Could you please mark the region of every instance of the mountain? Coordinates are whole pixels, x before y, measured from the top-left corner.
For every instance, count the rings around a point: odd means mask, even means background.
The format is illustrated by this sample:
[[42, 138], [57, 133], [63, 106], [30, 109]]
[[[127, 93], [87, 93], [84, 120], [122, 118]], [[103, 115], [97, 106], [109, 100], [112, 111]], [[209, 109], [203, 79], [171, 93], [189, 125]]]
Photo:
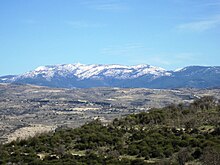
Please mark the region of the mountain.
[[163, 83], [162, 88], [180, 88], [184, 87], [195, 88], [219, 88], [220, 86], [220, 67], [218, 66], [208, 67], [210, 66], [189, 66], [172, 72], [172, 75], [168, 77], [166, 76], [162, 76], [157, 79], [152, 81], [150, 87], [153, 88], [155, 87], [156, 88], [161, 85], [161, 81]]
[[203, 88], [207, 88], [220, 87], [220, 67], [196, 66], [191, 66], [187, 67], [174, 71], [166, 71], [165, 69], [148, 65], [137, 65], [133, 66], [117, 65], [97, 65], [93, 64], [89, 65], [81, 64], [77, 63], [77, 64], [49, 65], [51, 66], [41, 66], [32, 71], [28, 72], [24, 74], [13, 76], [6, 76], [0, 77], [0, 82], [5, 83], [11, 83], [32, 84], [44, 86], [55, 87], [74, 88], [103, 87], [136, 87], [159, 88], [180, 88], [184, 87]]

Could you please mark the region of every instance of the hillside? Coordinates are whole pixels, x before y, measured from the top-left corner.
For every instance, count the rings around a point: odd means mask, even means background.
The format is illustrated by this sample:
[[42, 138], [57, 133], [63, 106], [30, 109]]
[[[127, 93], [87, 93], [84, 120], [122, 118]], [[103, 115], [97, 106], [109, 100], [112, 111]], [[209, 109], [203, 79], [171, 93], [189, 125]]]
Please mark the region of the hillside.
[[109, 164], [132, 164], [136, 165], [141, 164], [177, 164], [184, 165], [185, 163], [192, 164], [218, 165], [220, 161], [220, 109], [219, 101], [211, 97], [207, 96], [188, 104], [171, 105], [164, 108], [154, 108], [148, 111], [137, 114], [132, 114], [120, 119], [115, 119], [112, 123], [104, 124], [98, 120], [95, 120], [75, 129], [57, 129], [53, 132], [45, 134], [40, 134], [32, 138], [25, 140], [17, 140], [10, 143], [0, 146], [0, 164], [12, 163], [19, 164]]
[[189, 89], [191, 88], [183, 89], [157, 89], [135, 88], [103, 88], [73, 89], [51, 88], [31, 85], [5, 84], [0, 84], [0, 142], [9, 142], [16, 139], [17, 137], [21, 138], [25, 138], [29, 136], [32, 136], [38, 133], [50, 131], [55, 129], [58, 127], [78, 127], [94, 119], [98, 118], [105, 123], [109, 123], [115, 118], [119, 118], [126, 115], [134, 113], [146, 112], [150, 108], [160, 108], [175, 103], [189, 103], [198, 98], [209, 95], [220, 99], [220, 89]]

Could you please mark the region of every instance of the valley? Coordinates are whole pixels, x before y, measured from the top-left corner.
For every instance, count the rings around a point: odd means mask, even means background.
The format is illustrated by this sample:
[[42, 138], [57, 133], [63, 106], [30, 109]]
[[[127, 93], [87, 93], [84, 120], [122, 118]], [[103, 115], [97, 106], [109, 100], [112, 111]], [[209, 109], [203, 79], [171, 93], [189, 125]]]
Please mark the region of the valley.
[[75, 128], [95, 119], [99, 119], [104, 123], [108, 123], [114, 119], [130, 114], [144, 112], [153, 107], [160, 108], [171, 104], [186, 103], [190, 103], [194, 100], [204, 96], [213, 96], [220, 100], [220, 89], [194, 89], [190, 88], [172, 89], [158, 89], [136, 88], [106, 88], [108, 87], [96, 88], [70, 89], [57, 88], [39, 87], [41, 86], [12, 84], [2, 83], [4, 84], [0, 84], [0, 135], [2, 143], [9, 142], [18, 138], [26, 138], [44, 132], [55, 131], [56, 129], [68, 127]]

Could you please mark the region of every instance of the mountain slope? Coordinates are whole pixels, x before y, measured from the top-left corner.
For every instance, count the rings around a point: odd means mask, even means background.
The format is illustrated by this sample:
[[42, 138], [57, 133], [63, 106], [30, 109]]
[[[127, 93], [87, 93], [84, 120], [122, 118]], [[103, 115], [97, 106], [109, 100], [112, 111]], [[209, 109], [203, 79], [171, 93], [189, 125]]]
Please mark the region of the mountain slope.
[[77, 87], [77, 88], [100, 87], [136, 87], [159, 88], [179, 88], [183, 87], [206, 88], [219, 87], [220, 81], [220, 67], [191, 66], [175, 71], [167, 71], [159, 67], [155, 67], [148, 65], [124, 66], [126, 65], [94, 65], [96, 64], [88, 65], [81, 64], [76, 64], [53, 65], [49, 66], [41, 66], [32, 71], [20, 75], [14, 76], [8, 76], [0, 77], [0, 82], [14, 83], [31, 84], [39, 85], [43, 86], [56, 87], [72, 88]]
[[189, 66], [177, 71], [172, 72], [172, 75], [168, 77], [167, 76], [163, 76], [153, 81], [152, 82], [152, 88], [160, 86], [161, 82], [163, 82], [163, 88], [180, 88], [184, 87], [197, 88], [211, 88], [220, 87], [220, 67], [197, 66], [196, 66]]

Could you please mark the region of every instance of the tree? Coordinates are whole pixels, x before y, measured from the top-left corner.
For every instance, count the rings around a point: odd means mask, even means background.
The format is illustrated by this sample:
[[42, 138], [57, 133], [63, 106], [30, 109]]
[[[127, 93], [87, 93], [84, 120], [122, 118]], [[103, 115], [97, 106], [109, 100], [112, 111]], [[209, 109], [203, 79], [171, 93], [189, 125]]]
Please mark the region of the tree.
[[178, 160], [179, 165], [185, 165], [186, 162], [190, 160], [190, 156], [189, 151], [187, 148], [185, 148], [181, 149], [178, 153], [177, 158], [177, 162]]
[[64, 156], [65, 152], [65, 146], [64, 145], [60, 145], [55, 149], [55, 153], [60, 156]]
[[213, 147], [206, 147], [204, 150], [202, 157], [202, 159], [201, 159], [204, 165], [219, 165], [220, 163], [220, 153], [219, 149], [217, 149]]

